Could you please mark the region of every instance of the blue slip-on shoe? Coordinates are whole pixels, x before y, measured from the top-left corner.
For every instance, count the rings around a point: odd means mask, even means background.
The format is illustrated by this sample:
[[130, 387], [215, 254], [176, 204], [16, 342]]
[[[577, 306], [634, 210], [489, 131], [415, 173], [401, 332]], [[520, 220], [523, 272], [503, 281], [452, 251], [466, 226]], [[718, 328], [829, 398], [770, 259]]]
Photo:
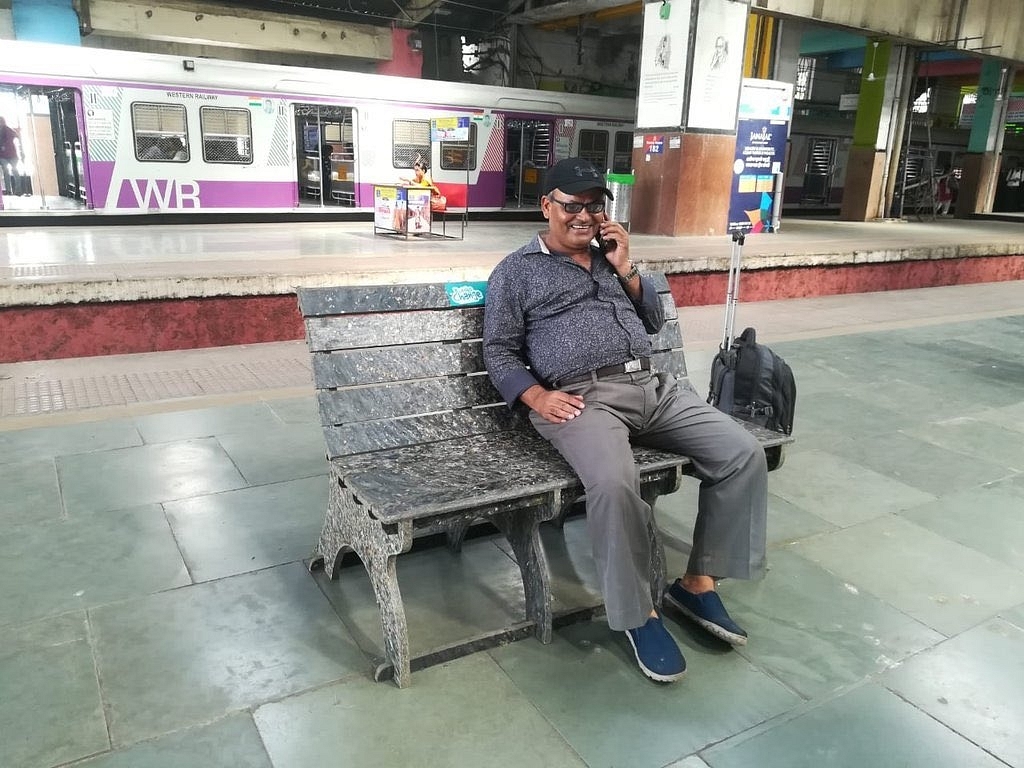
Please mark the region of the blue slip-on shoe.
[[724, 606], [717, 592], [709, 591], [698, 594], [691, 593], [675, 581], [669, 586], [664, 595], [665, 602], [679, 610], [683, 614], [714, 636], [734, 646], [741, 646], [747, 644], [747, 633], [732, 620]]
[[624, 631], [632, 647], [641, 671], [652, 680], [660, 682], [672, 682], [682, 677], [686, 668], [686, 663], [675, 641], [664, 625], [660, 617], [650, 617], [643, 626]]

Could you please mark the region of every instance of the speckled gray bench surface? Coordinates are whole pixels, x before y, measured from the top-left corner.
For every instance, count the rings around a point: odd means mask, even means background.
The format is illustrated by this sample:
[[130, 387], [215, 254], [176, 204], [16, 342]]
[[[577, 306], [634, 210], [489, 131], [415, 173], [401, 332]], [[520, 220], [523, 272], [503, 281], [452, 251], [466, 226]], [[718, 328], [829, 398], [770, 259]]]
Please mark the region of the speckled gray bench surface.
[[[455, 546], [473, 519], [487, 519], [508, 535], [523, 573], [528, 616], [541, 640], [550, 638], [551, 617], [546, 567], [536, 525], [563, 514], [583, 494], [578, 479], [562, 458], [534, 430], [522, 413], [510, 410], [492, 385], [483, 366], [481, 341], [486, 283], [455, 283], [303, 288], [297, 292], [313, 362], [314, 382], [331, 474], [330, 506], [312, 564], [322, 561], [333, 578], [339, 555], [354, 549], [369, 571], [381, 610], [387, 659], [378, 671], [389, 666], [400, 686], [409, 683], [410, 658], [393, 557], [409, 548], [414, 534], [444, 531]], [[652, 368], [671, 373], [688, 387], [682, 339], [675, 306], [664, 274], [651, 275], [666, 310], [667, 323], [652, 339]], [[646, 499], [674, 490], [690, 462], [685, 456], [641, 447], [633, 449]], [[770, 450], [790, 441], [786, 436], [744, 424]]]

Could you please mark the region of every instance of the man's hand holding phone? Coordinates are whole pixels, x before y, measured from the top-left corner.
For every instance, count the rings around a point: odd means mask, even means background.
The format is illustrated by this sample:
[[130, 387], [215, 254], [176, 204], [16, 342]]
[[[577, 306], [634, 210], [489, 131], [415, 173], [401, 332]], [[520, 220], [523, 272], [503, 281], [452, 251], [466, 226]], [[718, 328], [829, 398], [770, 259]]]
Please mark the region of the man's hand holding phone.
[[[634, 269], [633, 264], [629, 256], [629, 235], [626, 229], [618, 222], [609, 220], [605, 214], [600, 222], [596, 237], [597, 241], [609, 263], [621, 278], [626, 278]], [[636, 282], [631, 279], [626, 281], [627, 290], [630, 282]]]

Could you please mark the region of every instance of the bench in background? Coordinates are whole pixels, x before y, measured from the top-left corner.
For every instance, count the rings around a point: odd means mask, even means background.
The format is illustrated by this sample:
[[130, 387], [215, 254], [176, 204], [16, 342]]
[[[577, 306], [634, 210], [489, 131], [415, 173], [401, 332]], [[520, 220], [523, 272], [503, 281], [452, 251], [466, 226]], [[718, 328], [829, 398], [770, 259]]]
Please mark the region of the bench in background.
[[[537, 434], [522, 413], [508, 409], [486, 375], [481, 348], [485, 283], [458, 283], [304, 288], [297, 292], [313, 362], [313, 376], [330, 469], [330, 491], [325, 523], [309, 567], [323, 566], [333, 579], [342, 554], [353, 550], [366, 568], [380, 609], [386, 657], [375, 671], [377, 680], [392, 676], [400, 688], [410, 684], [412, 670], [529, 634], [550, 643], [554, 617], [547, 561], [539, 538], [540, 523], [560, 519], [584, 496], [579, 480], [555, 450]], [[457, 550], [471, 523], [489, 521], [508, 538], [522, 574], [526, 603], [526, 620], [488, 635], [411, 659], [406, 620], [396, 570], [396, 557], [410, 549], [416, 536], [443, 533]], [[634, 449], [644, 500], [653, 505], [658, 496], [675, 491], [690, 466], [686, 456], [640, 447]], [[667, 279], [653, 275], [669, 321], [653, 338], [652, 368], [671, 372], [687, 387], [683, 342]], [[787, 436], [744, 424], [764, 444], [771, 469], [780, 465]], [[651, 529], [655, 562], [651, 576], [652, 595], [658, 603], [664, 580], [664, 563], [656, 531]]]

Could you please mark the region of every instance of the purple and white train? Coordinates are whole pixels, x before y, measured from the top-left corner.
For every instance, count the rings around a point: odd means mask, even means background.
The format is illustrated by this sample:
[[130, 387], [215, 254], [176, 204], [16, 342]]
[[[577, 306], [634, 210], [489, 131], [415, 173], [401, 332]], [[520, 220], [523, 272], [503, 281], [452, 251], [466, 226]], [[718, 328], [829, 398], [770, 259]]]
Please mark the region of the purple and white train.
[[[615, 172], [631, 171], [635, 102], [623, 99], [411, 79], [355, 73], [6, 41], [0, 48], [0, 115], [20, 131], [26, 159], [8, 169], [12, 180], [2, 199], [6, 210], [89, 210], [101, 213], [192, 212], [266, 212], [318, 208], [373, 210], [373, 184], [398, 182], [421, 157], [452, 207], [486, 212], [536, 204], [543, 170], [558, 158], [577, 154]], [[468, 140], [432, 140], [431, 128], [459, 123], [470, 128]]]

